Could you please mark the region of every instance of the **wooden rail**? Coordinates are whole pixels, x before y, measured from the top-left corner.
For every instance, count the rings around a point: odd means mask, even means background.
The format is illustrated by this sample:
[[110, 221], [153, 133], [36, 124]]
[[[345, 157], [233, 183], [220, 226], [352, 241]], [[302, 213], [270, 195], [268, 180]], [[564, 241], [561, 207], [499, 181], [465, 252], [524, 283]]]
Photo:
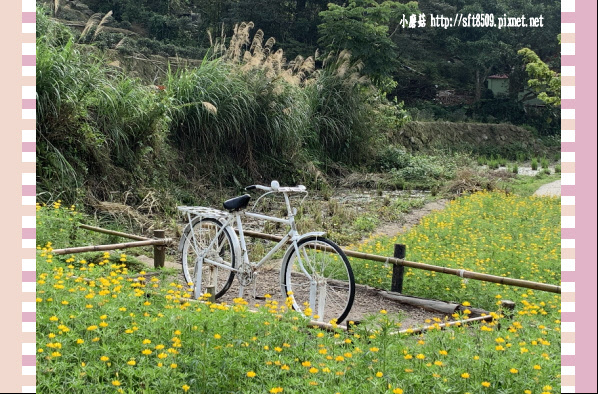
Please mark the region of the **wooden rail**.
[[165, 259], [165, 250], [174, 240], [170, 238], [164, 238], [165, 234], [165, 230], [154, 230], [154, 235], [155, 239], [130, 234], [83, 224], [79, 224], [79, 228], [101, 233], [137, 240], [136, 242], [78, 247], [52, 250], [52, 254], [57, 255], [71, 254], [95, 251], [101, 251], [123, 249], [145, 246], [154, 246], [154, 268], [160, 268], [164, 267]]
[[[561, 286], [499, 276], [445, 267], [410, 261], [393, 257], [388, 257], [344, 249], [341, 248], [347, 256], [361, 259], [393, 264], [396, 265], [459, 276], [465, 279], [472, 279], [495, 283], [520, 287], [544, 291], [561, 294]], [[254, 231], [244, 230], [243, 232], [246, 236], [278, 242], [283, 239], [281, 236], [260, 233]], [[320, 249], [328, 251], [332, 251], [330, 247], [321, 246]]]
[[98, 227], [83, 224], [79, 224], [79, 228], [85, 229], [96, 232], [112, 235], [118, 236], [131, 239], [143, 241], [141, 240], [150, 240], [150, 238], [130, 234], [116, 231], [112, 230], [109, 230]]
[[147, 246], [155, 246], [153, 245], [163, 246], [167, 245], [173, 242], [173, 239], [169, 238], [165, 238], [161, 239], [152, 239], [141, 241], [117, 244], [97, 245], [60, 249], [56, 249], [51, 252], [54, 255], [59, 255], [72, 254], [95, 251], [103, 251], [120, 249], [124, 249], [136, 247]]

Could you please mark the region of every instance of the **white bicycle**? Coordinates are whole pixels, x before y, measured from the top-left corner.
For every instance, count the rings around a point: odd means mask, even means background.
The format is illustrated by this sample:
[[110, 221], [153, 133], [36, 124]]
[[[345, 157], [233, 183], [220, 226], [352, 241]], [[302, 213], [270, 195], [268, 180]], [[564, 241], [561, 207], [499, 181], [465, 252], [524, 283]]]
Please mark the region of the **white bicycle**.
[[[247, 187], [246, 191], [257, 190], [265, 192], [256, 200], [253, 210], [261, 198], [274, 193], [282, 194], [288, 214], [287, 219], [245, 211], [251, 198], [249, 193], [223, 202], [224, 211], [203, 207], [181, 206], [177, 208], [186, 214], [188, 223], [183, 232], [179, 247], [182, 254], [182, 263], [185, 279], [192, 284], [195, 299], [203, 295], [208, 287], [214, 293], [216, 299], [225, 294], [236, 276], [239, 282], [239, 297], [243, 297], [244, 289], [255, 281], [257, 270], [279, 250], [290, 243], [283, 258], [280, 273], [280, 283], [282, 294], [291, 298], [294, 309], [318, 321], [341, 323], [347, 316], [352, 306], [355, 293], [354, 277], [349, 261], [339, 246], [324, 237], [324, 232], [297, 233], [295, 222], [296, 208], [291, 208], [289, 195], [295, 193], [308, 193], [303, 185], [292, 187], [280, 187], [278, 181], [273, 181], [270, 186], [254, 185]], [[287, 234], [267, 253], [257, 262], [250, 262], [242, 226], [242, 216], [285, 224], [289, 228]]]

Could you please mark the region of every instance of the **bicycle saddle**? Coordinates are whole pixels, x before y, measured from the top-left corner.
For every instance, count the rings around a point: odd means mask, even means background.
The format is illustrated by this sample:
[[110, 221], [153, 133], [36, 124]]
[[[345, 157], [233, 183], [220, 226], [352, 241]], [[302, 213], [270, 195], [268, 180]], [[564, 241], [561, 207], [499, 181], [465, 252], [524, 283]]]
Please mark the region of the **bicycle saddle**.
[[223, 203], [223, 207], [227, 210], [232, 211], [240, 210], [246, 208], [251, 198], [250, 194], [246, 194], [241, 196], [233, 198], [228, 200]]

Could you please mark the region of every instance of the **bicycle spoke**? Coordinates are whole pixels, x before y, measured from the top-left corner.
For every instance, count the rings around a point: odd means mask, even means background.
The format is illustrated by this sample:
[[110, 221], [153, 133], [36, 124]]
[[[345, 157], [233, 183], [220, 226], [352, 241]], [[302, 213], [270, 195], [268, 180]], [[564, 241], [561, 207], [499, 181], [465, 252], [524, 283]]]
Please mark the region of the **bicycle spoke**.
[[[214, 286], [216, 298], [220, 297], [227, 291], [230, 286], [234, 276], [234, 272], [223, 268], [216, 265], [216, 263], [233, 268], [235, 267], [235, 257], [230, 234], [224, 230], [221, 231], [222, 224], [214, 219], [203, 219], [197, 221], [187, 235], [183, 248], [183, 270], [186, 280], [193, 283], [197, 291], [203, 293], [208, 286]], [[199, 286], [196, 283], [198, 273], [201, 277], [201, 282]], [[200, 295], [196, 293], [196, 297]]]
[[[333, 246], [331, 242], [323, 238], [315, 238], [302, 241], [298, 244], [298, 251], [294, 251], [286, 262], [285, 285], [286, 290], [292, 292], [293, 308], [303, 312], [307, 303], [311, 307], [314, 319], [316, 315], [318, 320], [327, 322], [336, 319], [341, 322], [348, 313], [352, 304], [354, 296], [354, 282], [352, 272], [347, 260]], [[306, 272], [312, 277], [307, 277]], [[297, 258], [297, 252], [301, 259]]]

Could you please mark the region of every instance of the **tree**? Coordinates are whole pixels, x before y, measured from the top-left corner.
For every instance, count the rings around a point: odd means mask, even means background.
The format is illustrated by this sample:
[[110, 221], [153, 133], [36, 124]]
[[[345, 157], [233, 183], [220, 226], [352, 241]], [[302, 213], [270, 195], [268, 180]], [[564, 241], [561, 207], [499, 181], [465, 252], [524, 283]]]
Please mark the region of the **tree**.
[[[555, 107], [561, 106], [561, 78], [560, 74], [550, 69], [547, 64], [543, 62], [535, 52], [528, 48], [523, 48], [517, 52], [523, 59], [526, 64], [526, 71], [529, 77], [528, 85], [532, 90], [538, 94], [538, 98], [548, 105]], [[559, 40], [560, 42], [560, 33]]]
[[347, 5], [341, 6], [334, 4], [328, 4], [328, 10], [320, 12], [323, 23], [318, 26], [319, 42], [329, 52], [339, 52], [343, 50], [349, 50], [354, 59], [361, 60], [364, 64], [363, 73], [369, 76], [376, 85], [380, 87], [388, 83], [394, 70], [397, 66], [397, 59], [396, 46], [389, 36], [389, 25], [403, 16], [418, 13], [416, 1], [403, 4], [393, 1], [386, 1], [379, 3], [374, 0], [349, 0]]

